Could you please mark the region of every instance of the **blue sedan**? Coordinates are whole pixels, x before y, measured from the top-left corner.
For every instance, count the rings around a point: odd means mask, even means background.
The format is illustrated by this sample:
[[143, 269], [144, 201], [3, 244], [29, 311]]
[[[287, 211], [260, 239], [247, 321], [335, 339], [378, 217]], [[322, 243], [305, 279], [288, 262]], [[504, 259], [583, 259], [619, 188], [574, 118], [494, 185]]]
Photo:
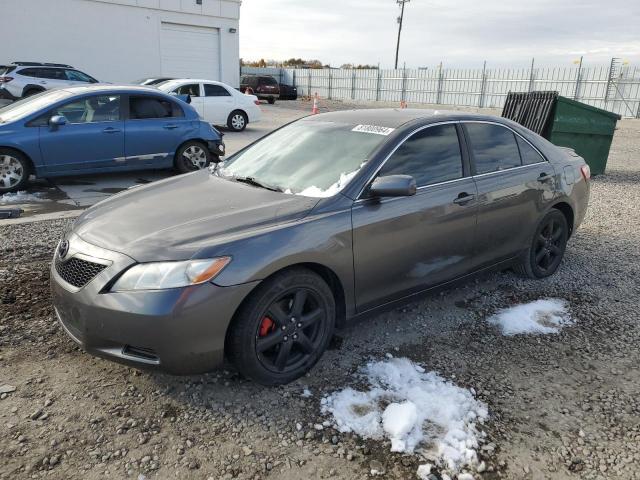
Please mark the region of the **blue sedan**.
[[195, 109], [182, 100], [154, 89], [144, 87], [84, 86], [44, 92], [0, 109], [0, 194], [24, 189], [31, 174], [41, 177], [50, 177], [145, 169], [173, 168], [183, 173], [204, 168], [224, 154], [222, 135], [213, 127], [200, 119]]

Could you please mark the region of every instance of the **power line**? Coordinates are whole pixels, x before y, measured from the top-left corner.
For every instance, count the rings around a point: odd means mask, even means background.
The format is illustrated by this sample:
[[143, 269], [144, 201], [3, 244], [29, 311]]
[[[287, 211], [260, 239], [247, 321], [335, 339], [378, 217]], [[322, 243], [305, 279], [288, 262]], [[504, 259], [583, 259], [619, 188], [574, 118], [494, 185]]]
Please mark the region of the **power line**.
[[401, 11], [400, 15], [397, 20], [399, 25], [398, 30], [398, 34], [396, 51], [395, 62], [395, 69], [399, 68], [398, 67], [398, 61], [400, 42], [402, 28], [405, 6], [410, 0], [396, 0], [399, 5], [401, 5]]

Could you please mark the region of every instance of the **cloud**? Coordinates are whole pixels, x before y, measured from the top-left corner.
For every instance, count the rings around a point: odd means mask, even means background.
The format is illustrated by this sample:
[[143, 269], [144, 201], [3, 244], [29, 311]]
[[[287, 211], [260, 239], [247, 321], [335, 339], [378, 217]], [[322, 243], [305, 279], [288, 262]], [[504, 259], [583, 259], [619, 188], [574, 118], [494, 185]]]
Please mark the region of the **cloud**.
[[[632, 62], [640, 62], [640, 45], [637, 34], [637, 26], [640, 22], [640, 3], [626, 0], [609, 0], [605, 5], [596, 0], [516, 0], [456, 0], [412, 0], [407, 4], [401, 47], [400, 63], [406, 62], [408, 67], [432, 66], [442, 61], [449, 66], [479, 66], [485, 60], [493, 66], [528, 65], [534, 56], [538, 64], [571, 65], [576, 56], [584, 55], [586, 63], [603, 64], [609, 62], [611, 56], [619, 56]], [[283, 59], [292, 57], [317, 58], [336, 66], [345, 63], [379, 63], [384, 67], [393, 66], [399, 9], [394, 0], [314, 0], [302, 2], [298, 0], [244, 0], [241, 9], [241, 56], [246, 59], [270, 58]]]

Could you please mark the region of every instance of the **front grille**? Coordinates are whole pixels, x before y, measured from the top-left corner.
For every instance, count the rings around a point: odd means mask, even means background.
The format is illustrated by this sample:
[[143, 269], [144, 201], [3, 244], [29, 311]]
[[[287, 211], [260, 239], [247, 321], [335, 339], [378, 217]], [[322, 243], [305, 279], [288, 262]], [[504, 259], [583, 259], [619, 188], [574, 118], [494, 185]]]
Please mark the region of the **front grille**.
[[58, 275], [68, 283], [77, 288], [82, 288], [93, 279], [97, 275], [106, 268], [106, 265], [92, 262], [73, 257], [65, 262], [56, 257], [55, 266]]

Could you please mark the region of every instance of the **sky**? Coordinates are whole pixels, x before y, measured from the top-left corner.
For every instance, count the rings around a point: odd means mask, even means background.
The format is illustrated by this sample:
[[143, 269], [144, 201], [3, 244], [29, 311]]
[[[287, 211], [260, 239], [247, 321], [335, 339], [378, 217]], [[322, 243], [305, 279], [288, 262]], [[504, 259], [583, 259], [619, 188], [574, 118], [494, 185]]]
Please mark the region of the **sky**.
[[[448, 67], [480, 67], [486, 59], [488, 67], [528, 66], [535, 57], [536, 65], [570, 66], [583, 55], [585, 65], [606, 65], [613, 55], [640, 67], [640, 1], [636, 0], [482, 0], [412, 0], [406, 4], [400, 52], [400, 66], [406, 61], [407, 68], [435, 66], [441, 62]], [[393, 68], [397, 35], [397, 19], [400, 9], [395, 0], [242, 0], [240, 30], [240, 54], [244, 60], [299, 58], [318, 59], [335, 67], [345, 63], [362, 64], [380, 64], [382, 68]]]

